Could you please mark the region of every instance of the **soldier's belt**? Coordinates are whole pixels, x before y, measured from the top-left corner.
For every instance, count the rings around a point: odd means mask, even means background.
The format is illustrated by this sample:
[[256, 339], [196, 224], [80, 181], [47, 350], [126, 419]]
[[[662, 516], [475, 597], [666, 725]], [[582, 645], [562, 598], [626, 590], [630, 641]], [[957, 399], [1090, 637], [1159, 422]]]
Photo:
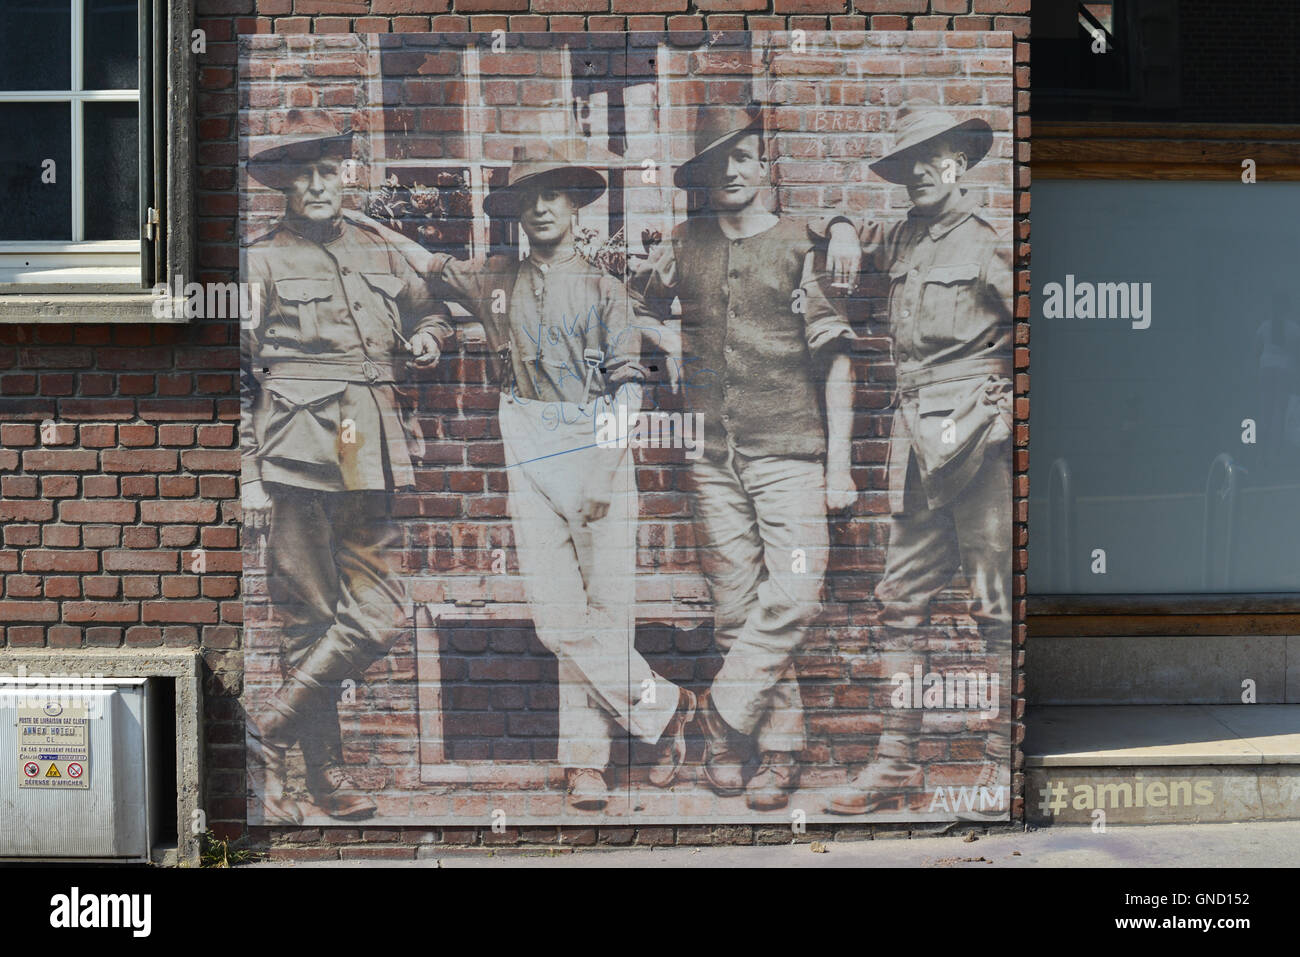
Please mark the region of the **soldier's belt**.
[[384, 360], [365, 359], [360, 361], [347, 359], [309, 358], [286, 357], [269, 360], [265, 366], [266, 376], [273, 378], [344, 381], [367, 384], [392, 383], [396, 381], [392, 363]]
[[941, 363], [910, 372], [899, 372], [896, 377], [897, 388], [899, 392], [910, 392], [931, 384], [990, 375], [1012, 377], [1012, 359], [1003, 358], [977, 358], [957, 360]]

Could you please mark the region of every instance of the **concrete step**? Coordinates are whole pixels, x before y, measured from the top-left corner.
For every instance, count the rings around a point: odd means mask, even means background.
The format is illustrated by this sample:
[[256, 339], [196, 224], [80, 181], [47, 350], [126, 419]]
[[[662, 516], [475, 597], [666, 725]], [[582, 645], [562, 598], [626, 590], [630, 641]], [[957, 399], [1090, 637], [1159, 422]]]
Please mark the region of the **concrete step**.
[[1051, 823], [1120, 825], [1300, 819], [1300, 705], [1132, 705], [1116, 706], [1030, 708], [1026, 717], [1025, 765], [1027, 817], [1031, 823]]

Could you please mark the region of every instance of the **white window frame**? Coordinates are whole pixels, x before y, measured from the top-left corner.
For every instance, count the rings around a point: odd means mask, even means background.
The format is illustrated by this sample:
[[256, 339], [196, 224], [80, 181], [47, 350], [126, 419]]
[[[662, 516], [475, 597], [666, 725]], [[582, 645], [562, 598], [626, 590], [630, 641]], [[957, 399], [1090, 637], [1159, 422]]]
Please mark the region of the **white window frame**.
[[[41, 241], [0, 241], [0, 286], [53, 283], [121, 284], [138, 289], [142, 278], [142, 240], [89, 241], [85, 239], [85, 212], [86, 190], [84, 152], [84, 104], [90, 103], [132, 102], [137, 105], [137, 126], [143, 122], [140, 89], [136, 88], [84, 90], [85, 0], [72, 0], [70, 12], [70, 88], [58, 90], [0, 91], [0, 103], [47, 103], [70, 104], [71, 134], [70, 142], [72, 187], [71, 238], [67, 240]], [[137, 45], [137, 63], [141, 54]]]
[[[139, 259], [152, 288], [129, 282], [0, 283], [0, 324], [189, 324], [183, 309], [159, 316], [157, 291], [163, 282], [187, 282], [195, 280], [195, 92], [197, 67], [203, 56], [194, 27], [194, 0], [140, 0], [141, 34], [141, 82], [147, 82], [147, 89], [141, 91], [141, 136], [148, 127], [149, 177], [142, 176], [141, 188], [147, 190], [153, 230], [144, 233]], [[133, 251], [137, 243], [128, 241]]]

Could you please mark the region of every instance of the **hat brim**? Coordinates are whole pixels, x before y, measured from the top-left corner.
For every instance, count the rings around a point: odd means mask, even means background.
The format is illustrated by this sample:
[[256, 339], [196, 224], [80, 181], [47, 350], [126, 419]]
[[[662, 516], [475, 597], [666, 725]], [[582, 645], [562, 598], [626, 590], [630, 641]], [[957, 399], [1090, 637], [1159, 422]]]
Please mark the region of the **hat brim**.
[[893, 183], [906, 185], [910, 180], [910, 173], [916, 153], [939, 139], [958, 136], [964, 140], [967, 169], [974, 167], [988, 154], [992, 144], [992, 129], [984, 119], [975, 118], [958, 124], [898, 151], [889, 154], [870, 165], [870, 169], [883, 179]]
[[250, 176], [266, 185], [279, 189], [285, 188], [293, 181], [301, 165], [332, 155], [347, 159], [351, 158], [353, 133], [349, 132], [333, 136], [307, 139], [269, 148], [254, 155], [248, 160], [247, 169]]
[[726, 133], [713, 141], [676, 169], [673, 178], [674, 184], [681, 189], [698, 188], [708, 184], [700, 182], [702, 173], [715, 155], [723, 149], [728, 147], [742, 137], [756, 133], [761, 135], [763, 130], [763, 120], [761, 115], [756, 117], [746, 126]]
[[487, 214], [494, 217], [518, 218], [520, 198], [524, 189], [530, 186], [550, 183], [574, 195], [580, 208], [596, 201], [605, 192], [606, 184], [604, 177], [594, 168], [574, 165], [527, 174], [506, 186], [501, 187], [487, 194], [484, 199], [484, 209]]

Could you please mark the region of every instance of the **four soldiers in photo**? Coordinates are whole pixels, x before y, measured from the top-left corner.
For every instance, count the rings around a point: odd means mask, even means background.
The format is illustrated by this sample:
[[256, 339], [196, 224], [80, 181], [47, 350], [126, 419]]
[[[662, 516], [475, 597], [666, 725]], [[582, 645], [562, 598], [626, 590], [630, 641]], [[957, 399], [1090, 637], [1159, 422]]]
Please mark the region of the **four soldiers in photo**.
[[[248, 249], [247, 278], [266, 291], [262, 323], [244, 331], [243, 500], [247, 524], [268, 530], [270, 596], [282, 623], [284, 681], [250, 723], [250, 775], [270, 823], [300, 823], [303, 813], [286, 788], [288, 751], [300, 743], [313, 803], [337, 819], [367, 819], [377, 810], [344, 767], [337, 709], [340, 685], [385, 654], [409, 622], [388, 504], [392, 491], [414, 485], [411, 448], [419, 437], [395, 390], [397, 357], [428, 367], [450, 346], [454, 332], [445, 303], [456, 303], [484, 329], [495, 364], [515, 555], [539, 639], [560, 663], [559, 750], [571, 808], [595, 811], [608, 806], [611, 742], [621, 732], [651, 747], [651, 783], [670, 788], [687, 758], [686, 728], [695, 720], [705, 745], [699, 779], [720, 796], [743, 796], [755, 811], [783, 808], [799, 785], [805, 721], [796, 668], [799, 651], [822, 609], [830, 514], [854, 505], [852, 329], [835, 297], [865, 272], [889, 275], [888, 319], [898, 380], [889, 459], [890, 534], [885, 573], [876, 590], [882, 624], [922, 665], [931, 600], [962, 570], [991, 655], [1010, 648], [1011, 253], [960, 179], [989, 152], [992, 136], [983, 120], [958, 123], [933, 106], [900, 112], [895, 149], [872, 167], [884, 179], [906, 185], [912, 206], [905, 219], [887, 224], [835, 214], [813, 223], [774, 213], [761, 108], [719, 105], [698, 109], [694, 156], [674, 172], [674, 184], [694, 196], [693, 211], [625, 282], [577, 255], [575, 217], [607, 190], [604, 175], [569, 142], [517, 148], [507, 184], [484, 197], [487, 214], [517, 222], [521, 248], [467, 262], [436, 253], [342, 206], [341, 163], [351, 157], [351, 139], [317, 113], [290, 111], [285, 140], [249, 159], [250, 176], [285, 192], [286, 216]], [[699, 561], [711, 594], [721, 667], [700, 696], [655, 672], [634, 646], [638, 498], [633, 454], [593, 442], [598, 414], [642, 408], [642, 340], [676, 344], [694, 371], [685, 406], [704, 416], [703, 455], [689, 467]], [[866, 814], [923, 787], [916, 749], [922, 710], [886, 710], [876, 756], [827, 806], [833, 813]], [[993, 735], [982, 784], [1007, 772], [1009, 741]], [[664, 325], [676, 300], [683, 320], [680, 341]]]

